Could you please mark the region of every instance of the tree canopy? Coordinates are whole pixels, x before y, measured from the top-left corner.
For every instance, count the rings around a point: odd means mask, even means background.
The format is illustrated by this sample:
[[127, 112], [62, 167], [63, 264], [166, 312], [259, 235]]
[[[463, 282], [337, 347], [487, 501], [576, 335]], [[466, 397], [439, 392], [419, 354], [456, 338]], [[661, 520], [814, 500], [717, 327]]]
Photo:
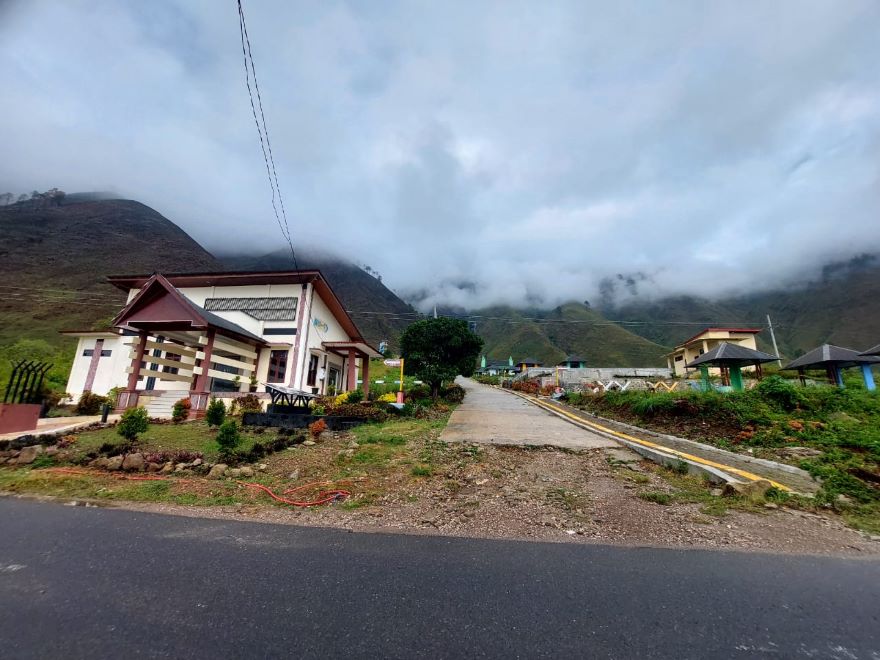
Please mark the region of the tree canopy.
[[469, 376], [473, 374], [476, 364], [476, 360], [483, 346], [483, 340], [470, 330], [466, 321], [441, 317], [421, 320], [413, 323], [402, 333], [400, 341], [405, 373], [414, 376], [430, 385], [432, 394], [436, 397], [443, 382], [452, 380], [458, 375]]

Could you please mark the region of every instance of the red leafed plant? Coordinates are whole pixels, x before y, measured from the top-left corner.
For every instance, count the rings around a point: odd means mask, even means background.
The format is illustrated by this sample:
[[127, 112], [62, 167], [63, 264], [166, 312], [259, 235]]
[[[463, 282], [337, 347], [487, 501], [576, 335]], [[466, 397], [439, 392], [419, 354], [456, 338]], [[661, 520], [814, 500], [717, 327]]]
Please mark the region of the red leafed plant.
[[319, 419], [309, 425], [308, 429], [311, 435], [316, 438], [324, 431], [327, 430], [327, 425], [324, 419]]

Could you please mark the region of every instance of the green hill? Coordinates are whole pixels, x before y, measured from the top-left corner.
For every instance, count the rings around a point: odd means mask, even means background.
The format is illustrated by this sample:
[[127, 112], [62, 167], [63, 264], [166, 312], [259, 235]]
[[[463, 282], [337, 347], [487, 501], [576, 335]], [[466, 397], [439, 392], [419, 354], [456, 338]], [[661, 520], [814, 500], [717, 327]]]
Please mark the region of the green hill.
[[[880, 343], [880, 257], [865, 255], [846, 262], [829, 264], [822, 269], [821, 276], [803, 284], [765, 292], [713, 300], [684, 296], [646, 302], [638, 301], [604, 311], [607, 317], [619, 321], [639, 321], [647, 324], [633, 327], [633, 331], [655, 342], [672, 345], [684, 340], [703, 327], [711, 325], [745, 325], [766, 326], [766, 314], [771, 316], [781, 355], [789, 358], [797, 356], [823, 343], [831, 343], [846, 347], [864, 349]], [[765, 350], [771, 349], [769, 332], [759, 334], [759, 345]], [[694, 322], [686, 326], [664, 325], [657, 322]]]
[[608, 320], [599, 313], [579, 303], [569, 303], [551, 310], [518, 310], [508, 307], [494, 307], [471, 312], [469, 318], [476, 322], [477, 332], [485, 341], [484, 351], [491, 360], [506, 360], [510, 355], [516, 360], [532, 356], [546, 364], [555, 364], [570, 354], [577, 354], [586, 358], [588, 365], [606, 367], [666, 366], [662, 356], [669, 349], [633, 333]]

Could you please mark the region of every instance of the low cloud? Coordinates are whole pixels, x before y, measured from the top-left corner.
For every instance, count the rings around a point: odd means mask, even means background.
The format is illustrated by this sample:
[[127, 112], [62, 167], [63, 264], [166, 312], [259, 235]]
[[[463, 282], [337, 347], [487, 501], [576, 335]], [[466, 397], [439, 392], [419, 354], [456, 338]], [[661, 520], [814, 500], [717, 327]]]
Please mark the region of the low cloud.
[[[434, 3], [244, 2], [279, 177], [295, 241], [330, 249], [376, 269], [396, 292], [418, 297], [420, 305], [556, 304], [563, 301], [681, 293], [712, 295], [763, 288], [818, 272], [822, 264], [880, 250], [880, 67], [880, 5], [870, 0], [682, 3], [647, 9], [644, 3]], [[0, 187], [15, 193], [36, 189], [111, 190], [157, 208], [212, 251], [272, 251], [282, 247], [244, 82], [236, 11], [207, 0], [124, 4], [107, 2], [14, 2], [0, 5], [0, 56], [4, 102], [0, 107]]]

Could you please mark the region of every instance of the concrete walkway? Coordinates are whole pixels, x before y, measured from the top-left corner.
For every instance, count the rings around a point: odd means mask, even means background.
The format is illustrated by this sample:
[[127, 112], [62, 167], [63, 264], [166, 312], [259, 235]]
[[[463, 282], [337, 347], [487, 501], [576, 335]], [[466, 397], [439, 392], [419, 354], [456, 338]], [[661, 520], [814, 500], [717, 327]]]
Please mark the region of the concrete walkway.
[[[71, 432], [83, 427], [100, 421], [101, 417], [99, 414], [94, 416], [81, 416], [46, 418], [42, 418], [38, 420], [37, 429], [29, 431], [22, 431], [0, 434], [0, 440], [11, 440], [26, 435], [31, 435], [35, 436], [65, 432]], [[119, 420], [121, 415], [114, 415], [108, 416], [108, 421], [111, 422]]]
[[446, 442], [466, 442], [511, 445], [548, 445], [567, 448], [590, 449], [620, 447], [619, 443], [601, 435], [584, 430], [521, 399], [466, 378], [459, 378], [455, 381], [466, 389], [465, 400], [452, 414], [439, 440]]

